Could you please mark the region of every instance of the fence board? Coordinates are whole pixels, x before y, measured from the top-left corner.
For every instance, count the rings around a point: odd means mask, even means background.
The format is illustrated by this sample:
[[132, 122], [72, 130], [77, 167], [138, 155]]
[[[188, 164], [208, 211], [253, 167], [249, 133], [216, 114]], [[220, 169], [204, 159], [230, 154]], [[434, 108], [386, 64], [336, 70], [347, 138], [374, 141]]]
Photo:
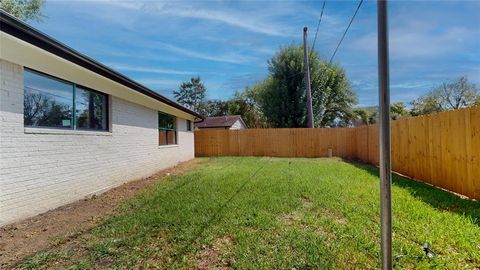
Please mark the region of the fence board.
[[473, 187], [474, 192], [472, 197], [475, 198], [480, 199], [480, 106], [477, 106], [469, 110], [470, 116], [470, 143], [471, 147], [469, 167], [470, 174], [471, 180], [471, 184]]
[[[392, 155], [392, 166], [393, 170], [418, 180], [462, 194], [471, 198], [480, 199], [480, 105], [470, 108], [392, 121], [391, 131]], [[332, 148], [334, 156], [359, 160], [376, 165], [379, 161], [379, 150], [378, 146], [379, 132], [378, 124], [353, 128], [277, 129], [215, 130], [201, 130], [195, 131], [195, 152], [197, 156], [262, 156], [285, 157], [326, 157], [328, 149]]]

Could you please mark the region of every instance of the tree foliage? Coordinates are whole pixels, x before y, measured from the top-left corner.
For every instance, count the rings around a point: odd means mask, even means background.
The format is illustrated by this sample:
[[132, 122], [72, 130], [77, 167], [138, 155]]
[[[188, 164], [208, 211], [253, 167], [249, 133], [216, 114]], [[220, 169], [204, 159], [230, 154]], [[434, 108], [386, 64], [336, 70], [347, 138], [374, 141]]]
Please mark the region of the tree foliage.
[[236, 92], [233, 98], [228, 101], [228, 106], [229, 114], [234, 115], [241, 115], [243, 120], [249, 128], [263, 128], [268, 127], [264, 117], [259, 108], [255, 100], [255, 91], [251, 88], [246, 88], [244, 92]]
[[252, 92], [248, 88], [243, 92], [236, 92], [233, 98], [224, 101], [222, 100], [207, 100], [201, 103], [199, 113], [204, 116], [209, 117], [231, 115], [240, 115], [246, 124], [250, 128], [257, 128], [266, 127], [265, 122], [252, 96]]
[[188, 108], [194, 111], [198, 111], [205, 99], [206, 93], [206, 89], [204, 85], [201, 81], [200, 77], [192, 77], [189, 81], [183, 82], [180, 86], [178, 91], [173, 92], [175, 98], [179, 103]]
[[201, 103], [198, 110], [198, 113], [205, 117], [209, 117], [222, 116], [229, 115], [228, 104], [228, 102], [226, 101], [214, 99], [215, 100], [206, 100], [202, 102]]
[[[255, 99], [258, 103], [260, 109], [271, 127], [306, 127], [306, 89], [304, 81], [303, 62], [303, 47], [293, 45], [281, 49], [269, 62], [269, 77], [255, 86]], [[350, 116], [352, 107], [357, 101], [356, 96], [351, 87], [343, 69], [321, 60], [317, 53], [312, 53], [310, 58], [312, 95], [312, 103], [315, 123], [315, 127], [346, 125]]]
[[400, 119], [404, 117], [410, 116], [410, 112], [409, 112], [405, 103], [401, 102], [397, 102], [392, 104], [391, 103], [390, 110], [391, 119], [396, 120]]
[[42, 17], [41, 9], [43, 8], [45, 1], [43, 0], [0, 0], [0, 7], [9, 13], [23, 21], [30, 21], [28, 20], [41, 21]]
[[412, 106], [411, 115], [420, 115], [457, 109], [471, 106], [477, 104], [480, 96], [480, 91], [476, 85], [468, 82], [468, 78], [466, 76], [462, 76], [451, 82], [443, 83], [439, 86], [435, 87], [427, 94], [418, 98], [411, 103]]
[[[379, 119], [379, 106], [373, 106], [371, 107], [362, 107], [354, 109], [352, 112], [351, 124], [366, 124], [364, 125], [374, 124], [378, 123]], [[397, 120], [411, 115], [404, 102], [396, 102], [390, 105], [390, 115], [392, 120]]]

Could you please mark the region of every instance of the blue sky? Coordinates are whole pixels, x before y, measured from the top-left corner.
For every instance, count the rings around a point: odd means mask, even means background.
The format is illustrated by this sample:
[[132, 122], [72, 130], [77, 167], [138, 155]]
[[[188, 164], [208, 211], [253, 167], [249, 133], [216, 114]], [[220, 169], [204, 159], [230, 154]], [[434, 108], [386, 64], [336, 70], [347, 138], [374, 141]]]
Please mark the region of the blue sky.
[[[179, 84], [193, 76], [199, 75], [206, 84], [208, 98], [223, 99], [231, 97], [235, 90], [241, 90], [267, 77], [267, 62], [282, 46], [302, 43], [302, 27], [309, 27], [309, 41], [311, 45], [323, 1], [175, 1], [171, 2], [151, 1], [61, 1], [47, 0], [44, 11], [45, 19], [34, 26], [64, 43], [168, 97], [178, 88]], [[426, 92], [433, 86], [466, 74], [472, 82], [480, 84], [480, 1], [391, 1], [390, 9], [391, 100], [408, 102]], [[362, 106], [377, 105], [376, 13], [376, 1], [365, 1], [334, 60], [345, 69]], [[357, 1], [330, 1], [326, 5], [315, 48], [323, 58], [329, 59], [357, 5]]]

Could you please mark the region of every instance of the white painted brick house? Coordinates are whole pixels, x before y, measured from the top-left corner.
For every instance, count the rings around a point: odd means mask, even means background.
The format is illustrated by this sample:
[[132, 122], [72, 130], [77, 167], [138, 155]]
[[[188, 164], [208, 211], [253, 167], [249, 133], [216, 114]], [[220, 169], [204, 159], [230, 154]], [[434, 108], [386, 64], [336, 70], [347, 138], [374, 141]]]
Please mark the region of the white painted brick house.
[[148, 176], [157, 171], [194, 158], [194, 138], [191, 126], [195, 118], [200, 116], [68, 47], [8, 15], [2, 11], [1, 15], [0, 48], [0, 226], [28, 217], [109, 189], [125, 182]]

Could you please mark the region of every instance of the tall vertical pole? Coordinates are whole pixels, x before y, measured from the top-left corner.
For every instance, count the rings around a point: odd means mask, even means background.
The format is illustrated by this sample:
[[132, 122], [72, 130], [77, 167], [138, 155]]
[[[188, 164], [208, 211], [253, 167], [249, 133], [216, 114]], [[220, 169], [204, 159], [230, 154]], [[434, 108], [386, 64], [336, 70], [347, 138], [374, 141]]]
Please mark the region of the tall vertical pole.
[[380, 177], [381, 211], [381, 244], [382, 270], [392, 269], [392, 219], [391, 186], [391, 159], [390, 152], [391, 148], [390, 143], [390, 100], [389, 77], [389, 61], [388, 30], [387, 0], [377, 0], [378, 34], [378, 66], [379, 88], [380, 134], [379, 138], [380, 152]]
[[307, 35], [307, 27], [303, 27], [303, 36], [304, 58], [305, 80], [306, 85], [307, 107], [307, 124], [308, 128], [313, 128], [314, 126], [313, 114], [312, 103], [311, 89], [310, 76], [309, 61], [308, 56]]

